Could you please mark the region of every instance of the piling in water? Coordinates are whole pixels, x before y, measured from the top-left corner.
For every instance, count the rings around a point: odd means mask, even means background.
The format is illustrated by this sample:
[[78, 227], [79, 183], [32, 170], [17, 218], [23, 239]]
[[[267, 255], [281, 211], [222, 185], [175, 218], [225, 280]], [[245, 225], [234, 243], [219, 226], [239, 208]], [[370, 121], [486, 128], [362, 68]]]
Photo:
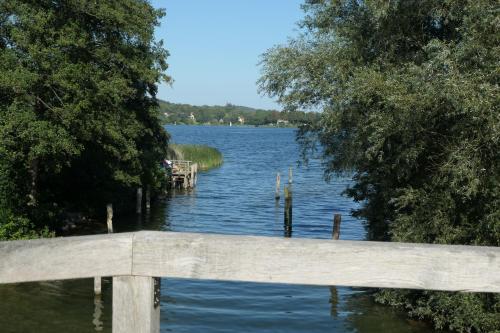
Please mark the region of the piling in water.
[[275, 195], [275, 199], [278, 200], [280, 199], [280, 174], [278, 171], [276, 178], [276, 184]]
[[293, 174], [292, 167], [289, 167], [288, 182], [290, 184], [292, 184], [293, 180]]
[[[107, 217], [106, 221], [107, 225], [107, 229], [108, 233], [113, 233], [113, 225], [112, 221], [113, 217], [113, 207], [111, 203], [110, 203], [106, 205]], [[94, 278], [94, 294], [96, 298], [97, 296], [100, 302], [100, 296], [102, 292], [102, 278], [101, 276], [97, 276], [95, 277]]]
[[[338, 292], [336, 286], [330, 286], [330, 299], [329, 301], [331, 305], [331, 316], [336, 318], [338, 315]], [[338, 240], [340, 235], [341, 214], [334, 214], [333, 228], [332, 233], [332, 239], [334, 240]]]
[[137, 214], [141, 214], [142, 212], [142, 187], [138, 187], [140, 188], [137, 188], [136, 199], [136, 212]]
[[287, 237], [291, 237], [292, 231], [292, 190], [290, 184], [289, 186], [285, 186], [284, 191], [285, 201], [284, 222], [284, 236]]
[[113, 226], [112, 222], [113, 216], [113, 208], [112, 204], [107, 204], [107, 229], [108, 233], [113, 233]]
[[102, 284], [101, 282], [102, 280], [100, 276], [96, 277], [94, 277], [94, 294], [97, 295], [101, 295], [102, 291]]
[[341, 214], [335, 214], [334, 217], [334, 222], [332, 234], [332, 238], [335, 240], [338, 240], [340, 236], [340, 230], [341, 218]]
[[149, 184], [146, 188], [146, 210], [148, 210], [149, 212], [151, 205], [151, 199], [150, 188]]
[[192, 164], [190, 168], [190, 174], [189, 185], [192, 189], [194, 186], [195, 170], [195, 164]]
[[196, 163], [192, 166], [194, 167], [194, 171], [193, 186], [196, 186], [197, 182], [198, 168], [198, 163]]

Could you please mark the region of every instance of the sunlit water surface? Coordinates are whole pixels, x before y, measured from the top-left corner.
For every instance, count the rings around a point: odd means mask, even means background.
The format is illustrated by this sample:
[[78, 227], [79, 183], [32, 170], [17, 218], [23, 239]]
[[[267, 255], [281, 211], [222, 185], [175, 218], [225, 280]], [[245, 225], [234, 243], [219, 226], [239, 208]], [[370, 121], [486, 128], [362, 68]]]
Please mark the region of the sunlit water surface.
[[[288, 167], [293, 166], [293, 238], [331, 238], [333, 213], [342, 213], [341, 239], [360, 240], [366, 238], [362, 221], [349, 217], [356, 204], [340, 194], [350, 183], [349, 178], [337, 178], [328, 183], [324, 181], [322, 168], [318, 161], [312, 160], [308, 167], [297, 167], [299, 151], [294, 139], [295, 129], [234, 127], [168, 126], [175, 143], [200, 143], [218, 148], [224, 155], [224, 166], [199, 175], [197, 188], [193, 191], [172, 193], [170, 197], [154, 206], [150, 213], [141, 217], [115, 219], [115, 227], [119, 232], [143, 229], [230, 234], [259, 235], [283, 237], [283, 198], [275, 203], [274, 194], [276, 173], [281, 172], [282, 184], [288, 181]], [[295, 285], [219, 282], [199, 280], [163, 279], [161, 302], [161, 332], [303, 332], [341, 332], [427, 333], [433, 331], [421, 323], [407, 320], [404, 315], [390, 308], [374, 304], [369, 295], [369, 291], [342, 287], [318, 287]], [[111, 331], [111, 284], [109, 279], [104, 281], [102, 299], [94, 299], [91, 280], [64, 281], [0, 286], [0, 332], [70, 332]]]

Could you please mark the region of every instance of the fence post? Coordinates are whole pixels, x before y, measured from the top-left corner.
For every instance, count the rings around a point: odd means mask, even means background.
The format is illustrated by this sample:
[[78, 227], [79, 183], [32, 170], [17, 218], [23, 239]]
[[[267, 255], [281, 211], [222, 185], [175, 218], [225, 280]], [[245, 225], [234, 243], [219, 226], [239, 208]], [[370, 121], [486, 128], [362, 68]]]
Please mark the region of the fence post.
[[97, 276], [95, 277], [94, 278], [94, 295], [97, 296], [99, 295], [100, 296], [102, 292], [102, 278], [101, 276]]
[[155, 278], [143, 276], [118, 276], [113, 278], [112, 333], [159, 333], [160, 325], [160, 311], [159, 302], [155, 302]]

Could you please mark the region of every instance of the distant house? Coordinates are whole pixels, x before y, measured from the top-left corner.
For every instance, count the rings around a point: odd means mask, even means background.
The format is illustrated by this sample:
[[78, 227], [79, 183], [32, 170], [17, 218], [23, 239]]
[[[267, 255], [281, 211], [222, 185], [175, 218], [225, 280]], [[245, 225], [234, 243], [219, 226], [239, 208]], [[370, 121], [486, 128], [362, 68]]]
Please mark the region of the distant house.
[[191, 112], [189, 116], [189, 118], [192, 122], [196, 122], [196, 119], [193, 113]]
[[238, 118], [238, 122], [243, 125], [245, 122], [245, 118], [243, 116], [239, 116]]
[[276, 125], [277, 127], [282, 126], [287, 126], [289, 123], [289, 121], [287, 120], [278, 119], [276, 123]]
[[225, 122], [224, 121], [221, 117], [221, 119], [218, 120], [220, 121], [217, 121], [221, 124]]
[[169, 116], [168, 112], [165, 112], [163, 113], [165, 117], [168, 117]]

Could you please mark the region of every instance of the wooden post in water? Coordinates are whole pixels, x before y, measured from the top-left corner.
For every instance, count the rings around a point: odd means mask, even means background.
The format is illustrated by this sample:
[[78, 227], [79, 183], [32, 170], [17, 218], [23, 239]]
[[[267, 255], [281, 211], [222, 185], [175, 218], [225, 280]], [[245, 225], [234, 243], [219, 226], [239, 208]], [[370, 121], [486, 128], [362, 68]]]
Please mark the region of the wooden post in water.
[[113, 233], [113, 226], [112, 222], [113, 216], [113, 207], [111, 203], [109, 204], [107, 204], [107, 229], [108, 233]]
[[136, 199], [136, 212], [137, 214], [141, 214], [142, 212], [142, 187], [138, 187], [140, 188], [137, 188]]
[[155, 303], [155, 287], [160, 287], [155, 284], [155, 278], [144, 276], [113, 276], [112, 333], [159, 333], [160, 325], [160, 310], [159, 303]]
[[102, 291], [102, 280], [101, 276], [97, 276], [95, 277], [94, 278], [94, 296], [101, 295]]
[[[338, 292], [336, 286], [330, 286], [330, 299], [329, 301], [331, 305], [331, 316], [336, 318], [338, 315], [338, 308], [337, 310], [338, 302]], [[334, 220], [332, 234], [332, 239], [334, 240], [338, 240], [340, 235], [341, 214], [334, 214]]]
[[192, 164], [190, 167], [190, 187], [193, 188], [194, 188], [195, 169], [195, 165], [197, 164]]
[[341, 218], [341, 214], [335, 214], [334, 217], [334, 222], [332, 234], [332, 238], [335, 240], [338, 240], [340, 236], [340, 230]]
[[275, 196], [275, 200], [279, 200], [280, 198], [280, 174], [278, 171], [276, 178], [276, 183]]
[[[108, 233], [113, 233], [113, 226], [112, 222], [113, 216], [113, 207], [111, 203], [110, 203], [106, 205], [107, 213], [107, 221], [106, 219]], [[94, 293], [96, 297], [99, 297], [99, 299], [94, 301], [96, 302], [100, 301], [100, 296], [102, 292], [102, 278], [101, 276], [97, 276], [95, 277], [94, 278]], [[102, 302], [98, 303], [101, 304]]]
[[146, 210], [149, 211], [151, 206], [151, 200], [150, 185], [147, 185], [146, 190]]
[[293, 180], [293, 174], [292, 167], [289, 167], [288, 182], [290, 184], [292, 184]]
[[292, 231], [292, 190], [290, 185], [284, 187], [285, 204], [284, 219], [284, 233], [285, 237], [291, 237]]
[[198, 165], [197, 163], [193, 165], [195, 165], [195, 173], [194, 184], [196, 187], [197, 181], [198, 169]]

